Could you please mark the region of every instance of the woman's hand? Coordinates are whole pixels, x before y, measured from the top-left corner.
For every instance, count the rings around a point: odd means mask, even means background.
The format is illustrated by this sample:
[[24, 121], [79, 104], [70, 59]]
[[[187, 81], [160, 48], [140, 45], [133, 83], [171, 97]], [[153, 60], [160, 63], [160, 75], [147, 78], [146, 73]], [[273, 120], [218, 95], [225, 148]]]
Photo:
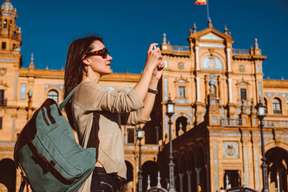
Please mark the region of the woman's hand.
[[152, 79], [159, 80], [161, 77], [163, 73], [163, 70], [165, 66], [165, 64], [162, 60], [162, 63], [161, 61], [155, 69], [154, 68]]
[[148, 67], [152, 67], [150, 68], [154, 69], [161, 63], [162, 57], [161, 52], [159, 47], [157, 47], [157, 43], [154, 43], [150, 44], [147, 54], [147, 57], [145, 67], [147, 66]]

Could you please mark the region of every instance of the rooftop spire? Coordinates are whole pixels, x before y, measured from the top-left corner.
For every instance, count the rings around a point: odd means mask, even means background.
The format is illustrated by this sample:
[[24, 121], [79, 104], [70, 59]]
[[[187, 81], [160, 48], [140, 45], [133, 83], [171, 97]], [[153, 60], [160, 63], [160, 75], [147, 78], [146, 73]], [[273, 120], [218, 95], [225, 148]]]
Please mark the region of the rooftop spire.
[[29, 66], [27, 67], [30, 69], [34, 69], [35, 67], [34, 59], [34, 55], [35, 54], [31, 53]]
[[198, 30], [197, 29], [196, 23], [193, 23], [192, 30], [191, 32], [194, 33]]
[[4, 1], [1, 6], [1, 9], [7, 11], [13, 10], [16, 11], [16, 10], [13, 6], [11, 2], [11, 0], [4, 0]]
[[229, 31], [227, 25], [225, 25], [224, 28], [224, 33], [228, 35], [229, 35]]
[[258, 39], [256, 38], [254, 38], [254, 47], [255, 49], [259, 49]]
[[167, 37], [166, 33], [163, 33], [162, 44], [167, 44]]

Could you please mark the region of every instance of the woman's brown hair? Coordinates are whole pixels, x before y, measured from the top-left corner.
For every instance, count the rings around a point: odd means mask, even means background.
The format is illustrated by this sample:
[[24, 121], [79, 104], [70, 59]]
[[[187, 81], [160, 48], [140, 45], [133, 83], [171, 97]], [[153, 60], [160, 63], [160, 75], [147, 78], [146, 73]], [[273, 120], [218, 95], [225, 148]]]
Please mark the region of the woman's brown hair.
[[[70, 45], [68, 50], [66, 62], [65, 66], [64, 83], [64, 98], [69, 94], [72, 89], [76, 87], [81, 81], [83, 77], [83, 65], [82, 60], [86, 54], [90, 52], [93, 48], [91, 45], [94, 41], [99, 41], [103, 43], [103, 41], [101, 37], [95, 36], [90, 36], [86, 37], [74, 40]], [[65, 107], [65, 109], [68, 119], [70, 123], [73, 128], [76, 128], [72, 109], [71, 102], [68, 102]]]

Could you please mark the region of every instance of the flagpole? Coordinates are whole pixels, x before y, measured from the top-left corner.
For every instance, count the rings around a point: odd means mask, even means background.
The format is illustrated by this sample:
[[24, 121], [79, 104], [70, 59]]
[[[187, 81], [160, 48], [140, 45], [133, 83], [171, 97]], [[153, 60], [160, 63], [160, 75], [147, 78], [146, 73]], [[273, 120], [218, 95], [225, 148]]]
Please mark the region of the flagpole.
[[208, 21], [211, 21], [209, 9], [209, 2], [208, 1], [210, 0], [206, 0], [207, 4], [206, 9], [207, 7], [207, 17]]

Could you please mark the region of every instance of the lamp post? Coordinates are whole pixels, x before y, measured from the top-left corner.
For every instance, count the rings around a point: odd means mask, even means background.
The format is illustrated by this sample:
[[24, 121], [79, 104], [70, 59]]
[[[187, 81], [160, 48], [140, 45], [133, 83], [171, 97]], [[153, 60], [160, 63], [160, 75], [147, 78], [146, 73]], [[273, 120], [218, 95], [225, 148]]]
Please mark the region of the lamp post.
[[263, 187], [262, 191], [265, 192], [269, 192], [268, 184], [267, 169], [267, 161], [265, 156], [264, 141], [263, 129], [264, 127], [264, 120], [266, 109], [266, 108], [262, 102], [260, 100], [260, 103], [258, 105], [258, 116], [260, 123], [260, 128], [261, 146], [262, 164], [262, 173]]
[[166, 113], [169, 119], [168, 123], [169, 127], [169, 187], [168, 191], [171, 192], [176, 192], [175, 188], [174, 171], [173, 155], [172, 142], [172, 123], [171, 118], [172, 116], [175, 112], [175, 103], [171, 100], [170, 96], [166, 104]]
[[139, 147], [139, 157], [138, 161], [139, 159], [138, 164], [139, 164], [138, 167], [138, 192], [142, 192], [143, 187], [142, 185], [142, 181], [143, 177], [142, 176], [141, 157], [141, 141], [144, 137], [145, 133], [143, 129], [139, 127], [139, 128], [136, 129], [136, 136], [138, 141]]

